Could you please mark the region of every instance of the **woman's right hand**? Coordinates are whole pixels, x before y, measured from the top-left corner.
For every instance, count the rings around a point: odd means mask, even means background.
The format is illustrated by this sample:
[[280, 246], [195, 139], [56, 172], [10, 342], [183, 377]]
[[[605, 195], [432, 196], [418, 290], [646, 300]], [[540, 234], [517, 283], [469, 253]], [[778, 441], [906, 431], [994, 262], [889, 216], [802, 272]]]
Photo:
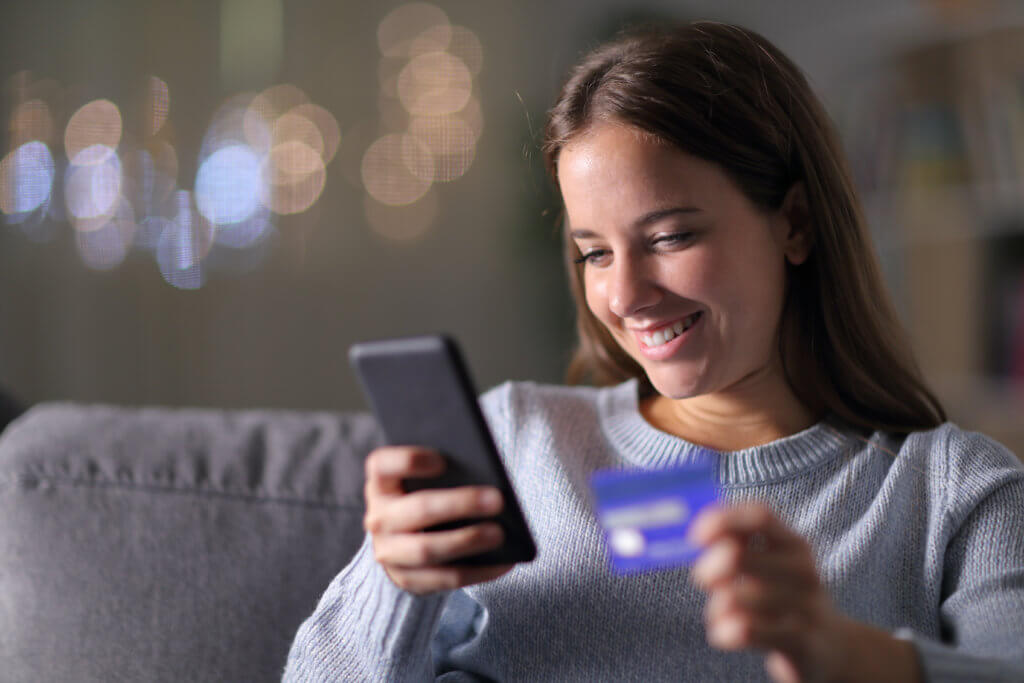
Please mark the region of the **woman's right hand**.
[[499, 489], [487, 486], [471, 486], [406, 492], [401, 484], [404, 479], [440, 476], [447, 466], [441, 453], [425, 448], [402, 446], [378, 448], [370, 453], [365, 462], [366, 473], [364, 529], [371, 534], [375, 558], [395, 585], [409, 592], [422, 595], [492, 580], [508, 572], [514, 565], [499, 565], [483, 567], [448, 565], [451, 561], [500, 547], [504, 539], [503, 531], [496, 522], [486, 521], [451, 530], [423, 531], [437, 524], [471, 518], [492, 517], [502, 510], [503, 500]]

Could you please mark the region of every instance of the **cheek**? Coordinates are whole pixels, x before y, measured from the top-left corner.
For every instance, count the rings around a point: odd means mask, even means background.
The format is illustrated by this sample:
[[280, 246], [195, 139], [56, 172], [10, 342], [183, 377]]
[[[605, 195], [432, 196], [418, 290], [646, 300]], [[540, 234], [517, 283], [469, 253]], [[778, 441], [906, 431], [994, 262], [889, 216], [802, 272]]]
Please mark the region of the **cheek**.
[[696, 304], [714, 306], [723, 302], [723, 297], [728, 297], [736, 277], [730, 274], [728, 264], [711, 250], [702, 250], [696, 249], [688, 253], [681, 254], [670, 262], [665, 264], [665, 268], [657, 275], [665, 290], [680, 298], [687, 299]]
[[785, 267], [781, 259], [778, 263], [772, 262], [758, 264], [756, 268], [752, 268], [748, 271], [749, 277], [743, 280], [736, 280], [738, 286], [732, 295], [739, 310], [745, 311], [743, 327], [746, 328], [743, 334], [751, 344], [762, 345], [770, 342], [776, 333], [782, 309], [785, 290]]
[[714, 299], [717, 293], [727, 290], [730, 285], [732, 278], [728, 276], [729, 271], [710, 254], [694, 254], [695, 258], [691, 258], [679, 264], [666, 275], [666, 281], [671, 281], [682, 295], [700, 302], [705, 300]]
[[605, 294], [604, 288], [599, 279], [585, 273], [582, 279], [583, 285], [585, 302], [592, 314], [599, 320], [603, 322], [607, 319], [608, 314], [607, 307], [607, 298]]
[[744, 300], [762, 305], [775, 297], [778, 285], [785, 276], [785, 265], [784, 256], [767, 237], [767, 229], [756, 225], [752, 231], [754, 235], [734, 238], [734, 248], [718, 250], [713, 258], [707, 260], [705, 264], [708, 268], [707, 278], [717, 281], [721, 291], [728, 292], [734, 303]]

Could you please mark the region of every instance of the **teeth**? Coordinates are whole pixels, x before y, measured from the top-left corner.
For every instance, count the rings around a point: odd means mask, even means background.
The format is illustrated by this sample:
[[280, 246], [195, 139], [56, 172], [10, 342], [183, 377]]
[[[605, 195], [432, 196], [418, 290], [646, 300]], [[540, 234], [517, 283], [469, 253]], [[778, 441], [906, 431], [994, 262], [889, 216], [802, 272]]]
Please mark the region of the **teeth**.
[[695, 313], [680, 321], [678, 321], [671, 326], [658, 331], [650, 335], [643, 335], [642, 339], [645, 345], [649, 347], [656, 347], [664, 344], [678, 336], [691, 327], [699, 314]]
[[677, 335], [672, 328], [666, 328], [666, 329], [658, 331], [650, 335], [645, 335], [643, 338], [645, 345], [649, 347], [656, 347], [664, 344], [676, 337]]

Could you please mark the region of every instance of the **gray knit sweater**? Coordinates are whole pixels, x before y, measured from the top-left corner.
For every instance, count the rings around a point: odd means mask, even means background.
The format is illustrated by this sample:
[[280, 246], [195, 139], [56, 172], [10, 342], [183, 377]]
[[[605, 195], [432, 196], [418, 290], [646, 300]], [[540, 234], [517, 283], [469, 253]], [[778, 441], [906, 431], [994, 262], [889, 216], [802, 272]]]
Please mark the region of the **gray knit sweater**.
[[[587, 481], [592, 470], [614, 466], [655, 467], [687, 462], [697, 454], [695, 445], [652, 428], [639, 414], [636, 381], [605, 389], [551, 387], [509, 382], [486, 393], [481, 401], [538, 545], [539, 557], [495, 581], [449, 593], [418, 598], [397, 588], [373, 559], [369, 540], [335, 579], [295, 638], [285, 673], [286, 681], [463, 681], [745, 681], [766, 679], [761, 652], [720, 652], [707, 645], [702, 616], [704, 595], [690, 582], [688, 568], [622, 577], [609, 571], [601, 531], [592, 514]], [[759, 447], [719, 455], [718, 476], [725, 502], [762, 500], [813, 545], [820, 574], [838, 609], [852, 617], [914, 642], [929, 681], [1024, 681], [1024, 468], [1014, 455], [991, 440], [948, 424], [906, 437], [860, 433], [832, 418], [799, 433]]]

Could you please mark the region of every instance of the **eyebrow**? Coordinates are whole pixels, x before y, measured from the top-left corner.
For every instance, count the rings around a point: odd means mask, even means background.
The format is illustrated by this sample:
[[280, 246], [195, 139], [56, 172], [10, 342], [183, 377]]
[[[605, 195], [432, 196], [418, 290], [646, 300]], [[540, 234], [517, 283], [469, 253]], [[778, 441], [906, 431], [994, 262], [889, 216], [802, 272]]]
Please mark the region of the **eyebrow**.
[[[671, 216], [683, 214], [691, 214], [700, 213], [700, 209], [693, 207], [671, 207], [673, 208], [660, 209], [644, 214], [633, 222], [632, 229], [639, 229], [660, 221]], [[572, 229], [569, 234], [572, 239], [586, 239], [599, 237], [599, 235], [591, 230], [583, 228], [578, 229]]]

